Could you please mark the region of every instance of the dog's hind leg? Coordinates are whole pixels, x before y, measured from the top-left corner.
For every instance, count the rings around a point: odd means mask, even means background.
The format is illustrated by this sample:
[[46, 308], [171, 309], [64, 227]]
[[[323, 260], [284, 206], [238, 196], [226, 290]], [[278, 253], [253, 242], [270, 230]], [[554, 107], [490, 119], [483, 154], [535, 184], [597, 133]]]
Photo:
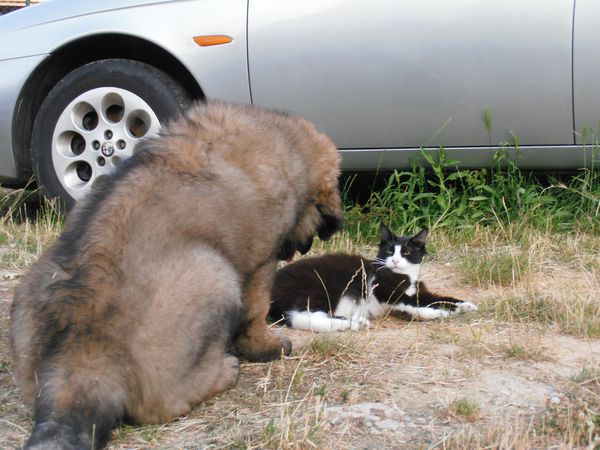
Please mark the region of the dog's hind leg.
[[203, 401], [221, 393], [235, 386], [239, 377], [240, 367], [239, 360], [235, 357], [224, 353], [224, 345], [217, 344], [208, 349], [204, 356], [204, 360], [195, 367], [187, 369], [185, 375], [182, 375], [167, 388], [147, 392], [137, 403], [129, 405], [128, 412], [131, 418], [138, 423], [165, 423], [188, 414], [192, 408]]
[[187, 414], [197, 404], [235, 385], [239, 375], [239, 360], [226, 354], [234, 331], [238, 328], [242, 307], [240, 283], [233, 267], [217, 252], [205, 246], [189, 246], [166, 256], [160, 262], [166, 269], [157, 268], [156, 272], [160, 278], [160, 285], [155, 295], [148, 300], [144, 314], [139, 318], [138, 331], [130, 339], [129, 344], [139, 366], [145, 369], [138, 374], [141, 394], [132, 399], [127, 406], [127, 412], [133, 420], [142, 423], [162, 423]]
[[220, 377], [217, 380], [211, 389], [208, 395], [210, 397], [217, 395], [222, 392], [235, 386], [238, 381], [240, 370], [240, 366], [239, 359], [234, 356], [226, 354], [223, 360], [223, 364]]

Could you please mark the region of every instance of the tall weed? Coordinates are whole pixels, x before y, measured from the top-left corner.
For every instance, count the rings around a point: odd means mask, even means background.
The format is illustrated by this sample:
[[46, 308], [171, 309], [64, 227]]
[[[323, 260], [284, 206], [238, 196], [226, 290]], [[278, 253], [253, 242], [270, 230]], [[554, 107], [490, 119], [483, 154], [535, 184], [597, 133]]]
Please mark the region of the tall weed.
[[409, 170], [395, 171], [390, 174], [383, 189], [372, 191], [366, 202], [360, 205], [349, 198], [349, 185], [345, 186], [347, 232], [352, 236], [376, 238], [379, 230], [378, 223], [382, 220], [399, 232], [406, 234], [423, 227], [441, 230], [458, 237], [474, 227], [496, 227], [506, 240], [514, 239], [513, 234], [531, 228], [548, 232], [577, 231], [596, 233], [600, 232], [600, 173], [597, 168], [598, 148], [590, 150], [594, 162], [590, 167], [573, 176], [538, 174], [524, 171], [518, 167], [520, 153], [516, 137], [512, 146], [503, 147], [497, 150], [492, 168], [470, 169], [461, 169], [457, 160], [449, 159], [442, 147], [435, 156], [422, 150], [422, 156], [430, 166], [427, 170], [423, 165], [413, 164]]
[[26, 189], [20, 189], [11, 192], [0, 199], [0, 244], [7, 244], [0, 249], [0, 268], [11, 269], [21, 268], [30, 264], [39, 256], [48, 245], [54, 241], [62, 229], [64, 220], [59, 208], [52, 202], [40, 198], [39, 192]]

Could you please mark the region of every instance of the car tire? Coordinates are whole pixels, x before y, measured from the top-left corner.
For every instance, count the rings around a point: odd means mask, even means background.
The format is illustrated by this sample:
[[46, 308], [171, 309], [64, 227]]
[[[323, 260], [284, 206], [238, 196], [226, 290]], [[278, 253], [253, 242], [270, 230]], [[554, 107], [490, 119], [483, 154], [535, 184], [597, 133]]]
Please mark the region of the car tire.
[[138, 143], [144, 138], [158, 133], [161, 124], [184, 111], [190, 102], [190, 98], [180, 84], [161, 70], [141, 62], [123, 59], [107, 59], [89, 63], [72, 71], [54, 86], [43, 102], [34, 121], [31, 149], [32, 166], [38, 183], [46, 197], [58, 199], [62, 208], [68, 210], [88, 192], [97, 178], [112, 171], [120, 162], [133, 154]]

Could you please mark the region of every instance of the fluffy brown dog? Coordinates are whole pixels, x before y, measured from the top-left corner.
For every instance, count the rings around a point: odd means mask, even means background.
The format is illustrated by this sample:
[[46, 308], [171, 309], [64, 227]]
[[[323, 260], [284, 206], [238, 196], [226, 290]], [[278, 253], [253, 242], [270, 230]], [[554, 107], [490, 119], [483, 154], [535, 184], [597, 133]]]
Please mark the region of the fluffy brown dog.
[[212, 103], [197, 105], [131, 158], [111, 178], [97, 181], [94, 192], [73, 210], [65, 229], [52, 249], [42, 256], [18, 286], [12, 308], [11, 338], [16, 379], [28, 402], [34, 403], [34, 428], [27, 445], [31, 448], [99, 448], [105, 445], [115, 424], [123, 417], [142, 423], [164, 422], [187, 413], [193, 405], [236, 384], [239, 370], [238, 359], [225, 353], [231, 340], [239, 353], [250, 360], [271, 360], [291, 351], [291, 342], [268, 331], [265, 322], [276, 259], [290, 257], [297, 249], [307, 251], [315, 233], [325, 240], [341, 226], [342, 216], [338, 189], [339, 157], [331, 141], [303, 119], [247, 106]]

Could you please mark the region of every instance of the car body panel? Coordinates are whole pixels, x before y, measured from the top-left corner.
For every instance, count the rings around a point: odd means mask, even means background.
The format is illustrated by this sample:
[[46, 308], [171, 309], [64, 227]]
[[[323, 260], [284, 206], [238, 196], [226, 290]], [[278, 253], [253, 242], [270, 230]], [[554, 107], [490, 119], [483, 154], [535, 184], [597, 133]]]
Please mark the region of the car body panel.
[[[112, 0], [99, 2], [95, 1], [62, 0], [58, 1], [47, 0], [30, 7], [21, 9], [2, 17], [2, 29], [0, 37], [4, 39], [8, 36], [18, 38], [19, 46], [3, 46], [0, 52], [0, 59], [8, 59], [34, 55], [42, 53], [48, 53], [48, 49], [59, 46], [55, 43], [60, 40], [59, 36], [64, 35], [73, 38], [79, 37], [79, 33], [73, 33], [73, 27], [77, 28], [77, 23], [86, 26], [91, 19], [90, 27], [93, 32], [94, 23], [102, 23], [107, 16], [101, 15], [108, 12], [116, 13], [122, 17], [125, 10], [140, 7], [145, 7], [159, 3], [177, 3], [176, 1], [166, 2], [148, 0], [126, 1]], [[66, 37], [65, 41], [71, 40]]]
[[[513, 158], [518, 158], [518, 166], [525, 169], [559, 169], [571, 170], [588, 166], [591, 160], [593, 151], [591, 147], [584, 148], [574, 145], [567, 145], [563, 146], [531, 146], [515, 148], [508, 146], [504, 147], [505, 151]], [[343, 168], [347, 171], [364, 171], [366, 166], [375, 171], [389, 171], [395, 169], [408, 167], [415, 162], [427, 164], [421, 153], [423, 151], [428, 153], [436, 160], [440, 148], [409, 149], [405, 148], [400, 149], [391, 148], [387, 149], [340, 149], [343, 159]], [[460, 161], [460, 167], [473, 168], [489, 167], [493, 165], [499, 148], [487, 146], [483, 147], [449, 147], [444, 149], [447, 158]]]
[[[111, 9], [91, 15], [79, 15], [69, 19], [48, 21], [35, 26], [30, 26], [0, 34], [0, 40], [19, 42], [21, 56], [4, 48], [0, 53], [0, 60], [53, 52], [78, 38], [103, 34], [119, 34], [138, 37], [155, 44], [175, 56], [192, 73], [199, 83], [215, 96], [228, 100], [249, 102], [246, 51], [246, 0], [205, 0], [185, 1], [181, 0], [136, 7], [135, 15], [126, 13], [121, 9]], [[193, 42], [194, 35], [226, 34], [234, 38], [232, 43], [218, 47], [201, 47]], [[56, 1], [37, 5], [31, 8], [40, 8], [63, 3]], [[67, 4], [79, 4], [70, 0], [65, 0]]]
[[[53, 52], [70, 43], [76, 38], [110, 33], [138, 37], [155, 44], [172, 54], [190, 71], [201, 87], [209, 96], [225, 100], [250, 103], [250, 98], [246, 54], [246, 0], [197, 0], [185, 1], [157, 2], [153, 5], [137, 6], [135, 16], [124, 14], [123, 9], [110, 9], [91, 15], [80, 14], [64, 20], [48, 20], [36, 26], [26, 21], [27, 25], [19, 27], [12, 21], [13, 31], [0, 32], [0, 42], [19, 42], [22, 54], [35, 55]], [[201, 47], [193, 42], [194, 35], [226, 34], [234, 38], [232, 43], [216, 47]], [[0, 52], [0, 61], [18, 61], [17, 55], [6, 46]], [[55, 4], [80, 5], [76, 1], [65, 0], [39, 4], [31, 8], [32, 12]], [[12, 138], [0, 140], [0, 154], [12, 153]], [[11, 97], [21, 91], [24, 81], [21, 77], [21, 86], [11, 86], [17, 90], [5, 97], [0, 90], [0, 104], [8, 104]], [[0, 168], [0, 178], [12, 177], [15, 168], [2, 164]], [[145, 3], [129, 1], [129, 5]], [[22, 10], [4, 17], [26, 12]], [[182, 8], [186, 9], [182, 15]]]
[[0, 182], [9, 182], [17, 179], [16, 166], [12, 149], [12, 134], [11, 130], [13, 122], [13, 114], [17, 107], [17, 101], [21, 88], [29, 76], [32, 70], [45, 59], [46, 55], [39, 55], [27, 57], [0, 61], [0, 99], [0, 147]]
[[600, 55], [600, 40], [598, 22], [600, 15], [600, 3], [596, 0], [577, 0], [576, 8], [573, 50], [574, 103], [575, 107], [574, 121], [577, 132], [577, 144], [583, 144], [598, 143], [600, 130], [600, 85], [598, 81], [598, 59]]
[[[477, 0], [374, 0], [369, 3], [357, 0], [306, 0], [299, 2], [268, 0], [48, 0], [0, 18], [0, 42], [16, 43], [0, 47], [0, 158], [0, 182], [21, 181], [15, 166], [11, 127], [24, 81], [37, 65], [77, 39], [104, 34], [130, 36], [148, 41], [174, 56], [197, 82], [206, 97], [288, 110], [314, 121], [341, 148], [344, 170], [391, 169], [406, 166], [424, 147], [433, 151], [441, 144], [466, 166], [490, 165], [498, 145], [518, 137], [522, 167], [577, 168], [587, 163], [587, 149], [573, 145], [584, 140], [572, 130], [591, 126], [598, 129], [600, 94], [595, 78], [595, 60], [600, 51], [600, 41], [595, 23], [600, 16], [600, 6], [593, 0], [492, 0], [484, 2]], [[226, 34], [234, 38], [231, 44], [201, 48], [191, 40], [194, 35]], [[487, 110], [492, 121], [488, 130], [484, 117]]]
[[172, 3], [179, 0], [108, 0], [96, 1], [64, 0], [60, 1], [46, 0], [42, 2], [25, 9], [18, 10], [3, 19], [3, 26], [5, 30], [10, 31], [36, 26], [46, 23], [67, 20], [80, 16], [95, 14], [101, 12], [113, 10], [122, 10], [134, 7], [163, 3]]
[[[253, 100], [258, 105], [289, 109], [318, 123], [340, 148], [391, 148], [435, 145], [456, 146], [483, 146], [505, 141], [513, 131], [524, 145], [572, 144], [571, 53], [572, 0], [499, 0], [483, 2], [479, 0], [422, 0], [416, 1], [374, 0], [367, 5], [362, 0], [308, 0], [293, 3], [270, 0], [251, 0], [249, 12], [249, 63]], [[484, 112], [490, 110], [492, 120], [491, 141], [484, 122]]]

